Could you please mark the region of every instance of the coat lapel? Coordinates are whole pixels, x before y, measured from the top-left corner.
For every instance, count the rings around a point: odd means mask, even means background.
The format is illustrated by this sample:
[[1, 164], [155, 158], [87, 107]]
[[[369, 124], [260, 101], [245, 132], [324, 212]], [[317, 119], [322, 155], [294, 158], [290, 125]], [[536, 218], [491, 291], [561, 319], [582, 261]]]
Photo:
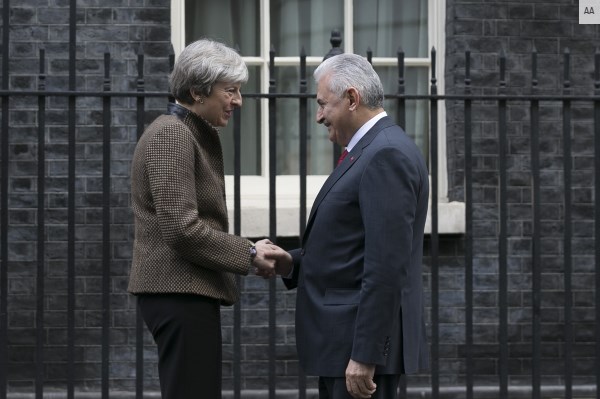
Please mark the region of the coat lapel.
[[313, 223], [314, 217], [320, 204], [327, 194], [339, 179], [351, 168], [361, 155], [363, 151], [373, 140], [382, 129], [393, 124], [392, 120], [387, 116], [379, 120], [348, 154], [341, 164], [334, 169], [325, 182], [314, 201], [307, 224], [305, 233], [302, 240], [304, 243], [308, 236]]

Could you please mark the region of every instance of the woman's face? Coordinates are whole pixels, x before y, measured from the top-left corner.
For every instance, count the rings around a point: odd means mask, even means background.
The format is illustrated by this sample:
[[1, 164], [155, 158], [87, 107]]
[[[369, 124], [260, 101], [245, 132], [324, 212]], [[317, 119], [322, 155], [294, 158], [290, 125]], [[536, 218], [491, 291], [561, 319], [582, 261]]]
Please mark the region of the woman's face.
[[240, 90], [242, 84], [238, 83], [216, 82], [213, 86], [209, 97], [202, 97], [202, 101], [194, 104], [195, 108], [195, 112], [215, 127], [226, 127], [230, 118], [233, 116], [234, 109], [242, 106], [242, 98]]

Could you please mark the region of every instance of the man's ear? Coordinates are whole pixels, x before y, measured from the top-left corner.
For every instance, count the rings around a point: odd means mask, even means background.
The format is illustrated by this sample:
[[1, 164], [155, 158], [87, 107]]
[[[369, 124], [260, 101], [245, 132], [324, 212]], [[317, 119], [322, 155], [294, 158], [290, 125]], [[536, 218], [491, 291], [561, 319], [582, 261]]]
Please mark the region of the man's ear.
[[350, 87], [347, 91], [347, 97], [349, 101], [349, 110], [351, 111], [355, 111], [359, 105], [360, 101], [360, 95], [357, 90], [353, 87]]

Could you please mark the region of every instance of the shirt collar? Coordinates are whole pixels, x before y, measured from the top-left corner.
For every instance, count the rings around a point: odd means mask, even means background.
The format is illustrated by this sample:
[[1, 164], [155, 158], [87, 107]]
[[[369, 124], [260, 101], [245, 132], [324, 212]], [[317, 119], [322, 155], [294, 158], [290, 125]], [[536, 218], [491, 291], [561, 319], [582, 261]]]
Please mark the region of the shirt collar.
[[388, 114], [384, 111], [383, 111], [373, 117], [369, 120], [354, 134], [346, 148], [349, 153], [352, 149], [360, 140], [379, 120]]

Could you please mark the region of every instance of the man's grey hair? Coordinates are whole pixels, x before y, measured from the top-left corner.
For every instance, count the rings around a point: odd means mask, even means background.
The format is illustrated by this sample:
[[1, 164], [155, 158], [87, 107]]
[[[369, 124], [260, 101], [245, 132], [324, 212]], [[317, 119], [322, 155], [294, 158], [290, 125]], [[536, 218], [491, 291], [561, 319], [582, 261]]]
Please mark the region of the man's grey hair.
[[328, 88], [335, 94], [342, 98], [348, 88], [353, 87], [357, 90], [361, 97], [362, 101], [370, 109], [382, 108], [384, 97], [383, 87], [380, 78], [366, 58], [359, 55], [343, 53], [329, 58], [322, 62], [316, 69], [313, 74], [314, 78], [317, 83], [323, 78], [329, 76]]
[[241, 57], [235, 50], [219, 42], [209, 39], [200, 39], [186, 46], [177, 59], [169, 79], [170, 91], [174, 98], [183, 103], [190, 104], [195, 103], [191, 92], [205, 96], [209, 96], [215, 83], [219, 81], [231, 83], [245, 83], [248, 79], [248, 69]]

